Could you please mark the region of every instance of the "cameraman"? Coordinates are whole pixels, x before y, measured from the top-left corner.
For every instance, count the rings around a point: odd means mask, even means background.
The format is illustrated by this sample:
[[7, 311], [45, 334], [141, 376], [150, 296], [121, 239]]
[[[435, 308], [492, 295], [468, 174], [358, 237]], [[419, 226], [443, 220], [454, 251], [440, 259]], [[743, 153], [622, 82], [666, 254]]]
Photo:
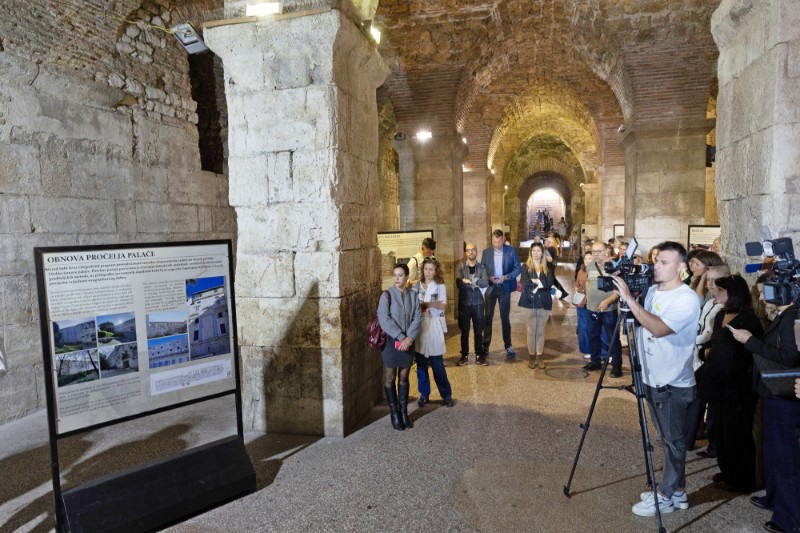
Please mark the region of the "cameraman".
[[634, 298], [623, 279], [616, 276], [611, 279], [621, 300], [627, 304], [632, 314], [641, 325], [636, 332], [636, 345], [641, 358], [643, 392], [649, 406], [654, 424], [659, 432], [664, 449], [663, 479], [658, 486], [658, 502], [654, 501], [653, 491], [642, 493], [640, 502], [632, 506], [633, 513], [640, 516], [652, 516], [656, 514], [656, 504], [662, 514], [672, 512], [675, 507], [688, 508], [688, 500], [685, 490], [685, 468], [686, 446], [682, 435], [687, 409], [695, 396], [695, 381], [692, 363], [700, 308], [699, 301], [695, 293], [680, 280], [680, 272], [686, 268], [686, 250], [680, 243], [668, 241], [658, 245], [659, 251], [654, 268], [654, 285], [648, 290], [643, 306]]
[[[769, 369], [770, 363], [777, 363], [775, 369], [800, 368], [800, 356], [796, 339], [795, 326], [799, 314], [797, 306], [791, 304], [780, 306], [765, 302], [767, 313], [773, 321], [760, 340], [745, 329], [731, 329], [732, 334], [737, 341], [744, 343], [746, 349], [753, 353], [755, 361], [754, 371], [757, 375], [756, 390], [763, 399], [763, 454], [766, 495], [762, 497], [752, 496], [751, 501], [754, 505], [773, 511], [772, 519], [763, 525], [765, 529], [774, 532], [800, 531], [800, 444], [797, 439], [800, 434], [800, 401], [792, 396], [779, 397], [771, 393], [761, 378], [761, 371]], [[763, 285], [759, 285], [760, 299], [764, 300]]]

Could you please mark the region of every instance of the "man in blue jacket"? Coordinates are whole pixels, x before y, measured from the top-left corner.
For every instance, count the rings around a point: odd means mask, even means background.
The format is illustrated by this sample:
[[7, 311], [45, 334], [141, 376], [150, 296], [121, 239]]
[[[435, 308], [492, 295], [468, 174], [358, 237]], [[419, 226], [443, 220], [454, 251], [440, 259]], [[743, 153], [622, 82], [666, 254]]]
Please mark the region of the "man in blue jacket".
[[503, 339], [507, 357], [510, 361], [516, 358], [516, 353], [512, 346], [511, 339], [510, 310], [510, 295], [516, 290], [517, 277], [520, 273], [520, 264], [516, 248], [504, 244], [504, 235], [501, 229], [495, 229], [493, 233], [493, 246], [483, 251], [481, 263], [486, 269], [489, 280], [487, 313], [485, 322], [484, 343], [484, 354], [488, 354], [492, 336], [492, 323], [496, 304], [499, 299]]

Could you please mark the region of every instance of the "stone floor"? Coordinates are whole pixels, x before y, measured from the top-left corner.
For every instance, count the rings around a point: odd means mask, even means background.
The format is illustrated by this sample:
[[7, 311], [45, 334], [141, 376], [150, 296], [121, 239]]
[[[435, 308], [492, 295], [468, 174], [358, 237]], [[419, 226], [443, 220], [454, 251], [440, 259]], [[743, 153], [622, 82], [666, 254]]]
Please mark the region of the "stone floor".
[[[456, 367], [459, 336], [448, 337], [447, 371], [454, 388], [455, 408], [444, 408], [434, 391], [431, 404], [420, 410], [413, 404], [414, 429], [402, 432], [391, 430], [385, 405], [378, 405], [357, 430], [345, 439], [252, 433], [246, 435], [247, 447], [257, 473], [258, 492], [170, 528], [176, 533], [351, 531], [355, 532], [432, 531], [496, 532], [657, 531], [656, 519], [633, 516], [630, 510], [644, 484], [645, 469], [635, 398], [626, 391], [602, 390], [568, 498], [563, 493], [597, 381], [597, 373], [585, 374], [575, 338], [576, 315], [573, 306], [557, 301], [547, 331], [547, 370], [530, 370], [526, 363], [524, 312], [513, 298], [511, 331], [521, 360], [512, 364], [504, 359], [498, 318], [489, 366]], [[232, 399], [224, 398], [67, 439], [60, 446], [64, 487], [235, 433]], [[0, 531], [51, 531], [53, 518], [46, 417], [40, 413], [0, 428]], [[667, 531], [706, 532], [755, 532], [771, 517], [768, 512], [752, 507], [747, 498], [716, 489], [709, 479], [717, 470], [714, 460], [699, 458], [690, 452], [687, 467], [690, 508], [663, 516]], [[627, 364], [623, 379], [606, 379], [606, 386], [631, 383]], [[571, 271], [559, 272], [562, 282], [573, 279]], [[657, 450], [654, 464], [662, 464]]]

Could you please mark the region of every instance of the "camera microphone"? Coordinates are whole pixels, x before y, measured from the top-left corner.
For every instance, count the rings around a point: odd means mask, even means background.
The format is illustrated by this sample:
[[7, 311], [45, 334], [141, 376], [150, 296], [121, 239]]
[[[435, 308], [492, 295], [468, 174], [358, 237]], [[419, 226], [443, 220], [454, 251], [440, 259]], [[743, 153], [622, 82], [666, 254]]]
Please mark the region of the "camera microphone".
[[749, 274], [757, 273], [761, 271], [764, 267], [763, 263], [758, 263], [756, 264], [746, 264], [745, 267], [745, 272]]

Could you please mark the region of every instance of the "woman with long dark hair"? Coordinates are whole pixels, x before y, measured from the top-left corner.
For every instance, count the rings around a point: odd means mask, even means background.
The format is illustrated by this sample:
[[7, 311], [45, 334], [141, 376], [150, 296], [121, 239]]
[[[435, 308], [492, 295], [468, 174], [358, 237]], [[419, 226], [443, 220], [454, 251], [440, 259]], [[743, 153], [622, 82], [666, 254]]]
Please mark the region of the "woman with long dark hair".
[[409, 269], [406, 264], [396, 264], [393, 271], [393, 285], [381, 295], [378, 308], [378, 318], [382, 329], [386, 334], [386, 344], [381, 353], [384, 369], [384, 385], [385, 393], [390, 410], [391, 422], [394, 429], [401, 430], [414, 427], [407, 413], [409, 390], [409, 373], [414, 357], [414, 341], [420, 331], [422, 320], [419, 301], [414, 292], [407, 288]]
[[527, 334], [529, 358], [529, 367], [533, 369], [539, 367], [545, 370], [546, 366], [543, 359], [545, 326], [549, 318], [552, 307], [552, 298], [550, 292], [555, 280], [554, 269], [550, 267], [545, 257], [545, 250], [543, 245], [539, 243], [533, 243], [530, 248], [529, 259], [521, 266], [521, 278], [522, 292], [518, 305], [530, 309], [527, 324]]
[[724, 306], [714, 319], [714, 327], [710, 341], [710, 351], [706, 359], [698, 388], [703, 396], [708, 399], [710, 411], [714, 412], [714, 422], [710, 429], [711, 439], [715, 443], [720, 472], [712, 478], [724, 489], [744, 493], [752, 491], [755, 486], [756, 449], [752, 433], [757, 397], [752, 390], [753, 356], [742, 344], [734, 339], [730, 328], [745, 330], [758, 337], [763, 336], [763, 328], [753, 309], [751, 295], [746, 281], [739, 275], [720, 277], [715, 280], [715, 302]]

